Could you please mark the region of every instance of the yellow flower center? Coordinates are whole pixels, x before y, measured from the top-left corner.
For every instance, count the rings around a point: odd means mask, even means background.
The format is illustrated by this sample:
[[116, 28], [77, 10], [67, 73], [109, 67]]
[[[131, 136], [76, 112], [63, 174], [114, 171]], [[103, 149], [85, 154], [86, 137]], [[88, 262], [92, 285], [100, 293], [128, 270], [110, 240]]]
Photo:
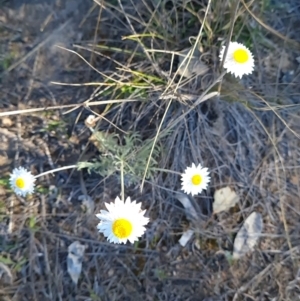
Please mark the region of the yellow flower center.
[[194, 185], [198, 185], [201, 184], [202, 180], [202, 179], [201, 175], [197, 174], [192, 177], [192, 182]]
[[249, 57], [248, 52], [244, 49], [240, 49], [236, 50], [233, 54], [234, 60], [239, 63], [246, 63], [248, 61]]
[[23, 178], [17, 178], [15, 182], [16, 186], [20, 189], [23, 189], [25, 186], [25, 182]]
[[121, 239], [129, 237], [132, 232], [132, 226], [131, 222], [126, 219], [119, 219], [115, 221], [112, 226], [112, 230], [115, 236]]

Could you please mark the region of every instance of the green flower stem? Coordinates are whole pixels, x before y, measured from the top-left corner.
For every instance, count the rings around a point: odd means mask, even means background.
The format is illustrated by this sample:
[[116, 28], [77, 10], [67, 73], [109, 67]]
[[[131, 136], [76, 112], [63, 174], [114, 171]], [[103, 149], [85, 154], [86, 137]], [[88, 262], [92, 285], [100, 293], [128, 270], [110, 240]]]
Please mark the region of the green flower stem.
[[124, 192], [124, 164], [123, 159], [119, 162], [121, 162], [121, 196], [123, 203], [125, 199]]
[[51, 173], [55, 173], [55, 172], [68, 169], [77, 168], [77, 165], [69, 165], [71, 166], [66, 166], [50, 170], [39, 174], [34, 177], [37, 178]]

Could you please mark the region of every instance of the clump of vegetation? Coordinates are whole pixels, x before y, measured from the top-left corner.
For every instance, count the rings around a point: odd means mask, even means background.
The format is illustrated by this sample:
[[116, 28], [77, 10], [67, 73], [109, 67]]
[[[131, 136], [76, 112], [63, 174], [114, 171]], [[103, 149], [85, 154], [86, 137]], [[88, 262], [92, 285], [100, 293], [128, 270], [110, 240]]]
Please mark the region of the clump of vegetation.
[[[104, 133], [100, 131], [94, 131], [90, 139], [98, 149], [100, 153], [99, 158], [95, 158], [90, 162], [78, 162], [78, 168], [80, 169], [87, 168], [89, 173], [94, 172], [98, 173], [103, 177], [107, 177], [117, 173], [123, 172], [125, 184], [130, 185], [139, 183], [144, 175], [147, 161], [150, 155], [152, 144], [152, 140], [150, 139], [143, 141], [138, 133], [127, 133], [121, 138], [116, 134]], [[149, 179], [153, 177], [161, 149], [157, 146], [156, 146], [150, 161], [147, 171], [146, 178]]]

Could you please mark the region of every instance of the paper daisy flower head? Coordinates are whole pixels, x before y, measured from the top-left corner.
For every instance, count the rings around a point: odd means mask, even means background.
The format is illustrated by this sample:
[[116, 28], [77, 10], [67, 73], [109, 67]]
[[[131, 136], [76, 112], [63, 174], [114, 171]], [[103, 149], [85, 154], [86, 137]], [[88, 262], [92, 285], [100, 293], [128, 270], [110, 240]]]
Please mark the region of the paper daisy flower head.
[[[252, 73], [252, 72], [254, 68], [254, 59], [252, 54], [249, 49], [242, 44], [241, 44], [237, 42], [230, 42], [228, 48], [227, 54], [224, 60], [224, 68], [229, 72], [233, 74], [237, 77], [243, 78], [242, 77], [243, 75]], [[222, 62], [226, 46], [223, 46], [219, 57]]]
[[118, 196], [115, 200], [115, 203], [105, 203], [107, 210], [100, 210], [100, 213], [96, 215], [100, 220], [100, 222], [97, 227], [99, 232], [103, 233], [109, 242], [120, 244], [122, 243], [126, 244], [127, 240], [131, 243], [138, 240], [139, 237], [143, 235], [146, 229], [145, 226], [150, 220], [144, 216], [145, 211], [141, 211], [141, 203], [137, 204], [136, 201], [131, 202], [130, 196], [127, 198], [125, 202], [121, 201]]
[[207, 168], [203, 168], [200, 164], [197, 166], [193, 163], [191, 167], [187, 167], [181, 179], [182, 183], [182, 189], [185, 193], [193, 195], [195, 195], [199, 193], [204, 189], [206, 189], [208, 184], [210, 180], [209, 173]]
[[14, 169], [10, 176], [9, 182], [11, 187], [17, 195], [23, 196], [23, 197], [34, 192], [34, 187], [35, 177], [28, 171], [24, 168], [23, 167], [19, 167]]

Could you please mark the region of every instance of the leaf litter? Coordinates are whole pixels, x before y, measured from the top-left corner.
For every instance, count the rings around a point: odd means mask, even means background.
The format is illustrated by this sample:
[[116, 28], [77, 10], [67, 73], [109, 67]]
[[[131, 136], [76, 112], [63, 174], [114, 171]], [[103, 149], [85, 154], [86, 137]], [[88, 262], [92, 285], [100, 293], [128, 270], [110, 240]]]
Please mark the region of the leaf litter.
[[77, 285], [82, 269], [82, 263], [85, 250], [86, 247], [78, 242], [80, 241], [74, 241], [68, 248], [67, 265], [67, 269], [70, 276], [74, 284]]
[[213, 212], [215, 214], [227, 210], [236, 205], [239, 201], [239, 197], [229, 186], [222, 188], [215, 191], [214, 195]]
[[203, 62], [201, 60], [201, 52], [196, 48], [193, 54], [191, 54], [192, 48], [194, 47], [190, 47], [183, 50], [181, 52], [182, 55], [179, 56], [179, 61], [178, 74], [183, 76], [184, 77], [188, 78], [194, 75], [200, 76], [205, 74], [207, 73], [209, 69], [207, 65]]
[[[197, 220], [198, 215], [193, 205], [188, 196], [182, 193], [176, 193], [176, 198], [180, 201], [183, 206], [184, 207], [186, 216], [189, 221]], [[193, 235], [194, 234], [194, 230], [190, 229], [187, 229], [182, 235], [180, 239], [179, 240], [179, 244], [184, 248]]]
[[253, 251], [260, 237], [260, 235], [263, 229], [263, 222], [261, 214], [257, 212], [252, 212], [249, 216], [244, 222], [243, 226], [241, 228], [238, 232], [234, 242], [233, 259], [238, 259], [242, 257], [248, 253]]

